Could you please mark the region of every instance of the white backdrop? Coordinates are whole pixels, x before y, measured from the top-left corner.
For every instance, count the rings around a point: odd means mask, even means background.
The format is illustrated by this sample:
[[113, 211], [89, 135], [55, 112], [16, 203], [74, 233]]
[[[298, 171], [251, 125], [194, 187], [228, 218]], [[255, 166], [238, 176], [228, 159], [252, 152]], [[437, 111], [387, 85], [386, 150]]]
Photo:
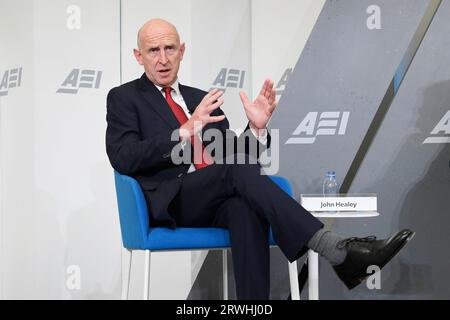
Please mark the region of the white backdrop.
[[28, 259], [36, 250], [34, 239], [36, 230], [33, 226], [35, 221], [32, 196], [33, 182], [33, 144], [30, 138], [33, 134], [33, 122], [32, 93], [34, 88], [33, 81], [33, 60], [31, 44], [33, 39], [32, 29], [33, 25], [33, 11], [27, 0], [15, 1], [9, 0], [0, 2], [0, 76], [2, 80], [6, 71], [16, 68], [22, 68], [21, 86], [13, 88], [2, 87], [1, 91], [7, 91], [7, 95], [0, 97], [0, 117], [1, 185], [1, 250], [0, 255], [2, 293], [2, 297], [25, 297], [30, 296], [34, 293], [35, 285], [34, 277], [35, 273], [33, 261]]
[[256, 95], [265, 78], [270, 78], [274, 80], [279, 99], [285, 87], [286, 80], [297, 62], [315, 23], [326, 0], [304, 0], [300, 1], [284, 0], [272, 1], [274, 0], [258, 0], [252, 2], [252, 66], [253, 92]]
[[[120, 293], [120, 242], [112, 174], [104, 149], [105, 115], [105, 96], [109, 89], [119, 83], [120, 15], [119, 1], [102, 0], [90, 1], [68, 1], [41, 0], [37, 1], [2, 1], [0, 11], [2, 50], [0, 72], [19, 66], [23, 67], [22, 87], [10, 90], [8, 96], [1, 97], [2, 187], [2, 277], [4, 298], [74, 299], [81, 298], [117, 298]], [[80, 88], [76, 94], [56, 93], [73, 70], [78, 70], [79, 74], [73, 73], [71, 89], [90, 82], [87, 70], [94, 70], [96, 75], [94, 88]]]
[[[5, 71], [20, 67], [23, 71], [21, 86], [9, 90], [7, 96], [0, 96], [0, 224], [1, 292], [3, 298], [107, 299], [120, 297], [120, 260], [121, 244], [112, 172], [104, 148], [106, 94], [112, 87], [140, 76], [143, 71], [133, 58], [132, 50], [136, 45], [136, 31], [146, 20], [156, 17], [164, 18], [176, 24], [187, 49], [180, 71], [180, 82], [207, 90], [215, 86], [225, 91], [225, 110], [233, 129], [243, 129], [246, 123], [238, 92], [243, 89], [251, 96], [258, 92], [264, 78], [271, 76], [277, 85], [287, 69], [293, 69], [325, 0], [280, 1], [272, 0], [173, 0], [167, 1], [145, 0], [72, 0], [0, 0], [0, 82]], [[151, 299], [186, 298], [203, 262], [206, 253], [182, 253], [158, 254], [152, 259], [152, 282]], [[139, 298], [143, 279], [138, 276], [132, 279], [131, 298]], [[142, 258], [134, 260], [133, 271], [142, 272]]]
[[[44, 282], [51, 275], [60, 274], [66, 278], [64, 286], [58, 281], [48, 294], [53, 297], [53, 292], [61, 292], [64, 298], [116, 297], [120, 284], [120, 241], [115, 202], [112, 171], [106, 156], [104, 147], [105, 121], [105, 96], [109, 89], [119, 83], [119, 44], [120, 20], [119, 1], [102, 0], [90, 1], [68, 1], [38, 0], [35, 4], [35, 72], [39, 77], [36, 81], [34, 113], [35, 197], [35, 210], [39, 218], [36, 223], [41, 253], [40, 273]], [[90, 84], [89, 69], [93, 75], [94, 88], [80, 87], [77, 94], [56, 93], [65, 80], [74, 69], [79, 73], [74, 85]], [[67, 7], [76, 3], [80, 10], [80, 29], [70, 29], [66, 26], [72, 14], [67, 14]], [[72, 289], [67, 283], [79, 268], [81, 278], [81, 288]], [[49, 269], [46, 256], [53, 256], [57, 259]], [[50, 238], [46, 230], [56, 230]], [[55, 39], [60, 39], [59, 44], [55, 51]]]

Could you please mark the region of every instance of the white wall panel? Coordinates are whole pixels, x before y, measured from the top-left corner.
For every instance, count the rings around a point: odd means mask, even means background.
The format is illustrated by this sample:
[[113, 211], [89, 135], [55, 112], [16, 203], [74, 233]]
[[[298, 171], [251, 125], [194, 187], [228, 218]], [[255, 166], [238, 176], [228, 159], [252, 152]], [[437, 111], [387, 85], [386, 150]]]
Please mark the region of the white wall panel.
[[252, 75], [251, 64], [251, 23], [250, 0], [234, 0], [230, 1], [214, 0], [197, 0], [192, 2], [192, 42], [189, 46], [189, 50], [192, 51], [192, 81], [193, 85], [208, 91], [212, 88], [219, 88], [225, 91], [224, 97], [225, 101], [222, 107], [230, 123], [230, 129], [245, 129], [247, 122], [245, 114], [239, 95], [239, 91], [245, 91], [250, 97]]
[[252, 63], [253, 93], [258, 94], [262, 84], [267, 77], [274, 81], [280, 96], [285, 87], [285, 76], [289, 74], [288, 69], [293, 69], [299, 58], [326, 0], [254, 0], [252, 3]]
[[0, 85], [0, 92], [4, 92], [0, 99], [0, 113], [1, 199], [1, 228], [0, 232], [1, 252], [0, 260], [2, 275], [2, 297], [7, 299], [22, 298], [35, 298], [36, 283], [34, 279], [35, 269], [32, 257], [36, 251], [35, 239], [36, 235], [36, 230], [34, 226], [36, 219], [33, 203], [33, 155], [32, 151], [33, 141], [33, 69], [33, 57], [31, 45], [33, 40], [33, 7], [31, 1], [21, 0], [17, 1], [6, 0], [0, 2], [0, 81], [4, 84], [3, 80], [6, 72], [16, 68], [22, 68], [20, 86], [11, 87], [11, 76], [6, 76], [7, 85]]
[[[31, 299], [116, 298], [120, 296], [120, 257], [121, 247], [112, 173], [104, 148], [106, 90], [119, 83], [119, 32], [120, 28], [119, 1], [84, 1], [29, 0], [25, 1], [2, 1], [0, 13], [2, 48], [0, 52], [0, 71], [22, 66], [22, 86], [10, 90], [7, 96], [1, 96], [0, 137], [1, 141], [2, 229], [2, 291], [5, 298]], [[102, 76], [98, 88], [80, 88], [77, 94], [56, 93], [58, 89], [73, 69], [102, 71]], [[68, 29], [68, 20], [73, 19], [73, 11], [67, 11], [71, 5], [79, 8], [80, 28]], [[78, 86], [84, 80], [79, 77], [74, 83]]]
[[[35, 256], [39, 287], [45, 288], [39, 293], [42, 298], [117, 298], [120, 293], [120, 251], [121, 246], [113, 178], [113, 173], [106, 155], [104, 139], [106, 127], [106, 95], [110, 88], [119, 84], [120, 16], [119, 1], [100, 0], [94, 1], [81, 0], [69, 1], [40, 0], [35, 2], [35, 39], [34, 54], [36, 62], [35, 69], [34, 147], [35, 165], [35, 210], [39, 218], [36, 222], [39, 255]], [[62, 89], [77, 89], [76, 93], [65, 93], [57, 90]], [[75, 279], [79, 272], [81, 287], [77, 287]], [[89, 76], [92, 69], [93, 77]]]

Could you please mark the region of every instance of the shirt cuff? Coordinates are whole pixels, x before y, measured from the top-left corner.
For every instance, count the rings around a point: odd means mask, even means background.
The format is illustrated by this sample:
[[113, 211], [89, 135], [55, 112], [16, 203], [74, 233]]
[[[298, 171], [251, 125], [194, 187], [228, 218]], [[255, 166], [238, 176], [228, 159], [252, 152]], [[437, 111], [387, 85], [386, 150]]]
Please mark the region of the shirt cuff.
[[[266, 145], [267, 143], [267, 128], [263, 129], [263, 132], [259, 137], [256, 133], [253, 128], [250, 128], [252, 132], [252, 133], [255, 137], [261, 144]], [[262, 131], [261, 129], [260, 132]]]

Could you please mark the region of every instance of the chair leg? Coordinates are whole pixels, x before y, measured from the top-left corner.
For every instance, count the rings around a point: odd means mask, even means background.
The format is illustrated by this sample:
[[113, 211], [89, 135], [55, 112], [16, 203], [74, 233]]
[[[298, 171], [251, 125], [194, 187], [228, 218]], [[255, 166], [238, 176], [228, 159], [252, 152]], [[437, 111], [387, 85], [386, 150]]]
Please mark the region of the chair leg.
[[[131, 274], [132, 256], [132, 250], [131, 250], [124, 248], [122, 251], [122, 257], [124, 258], [126, 266], [125, 265], [125, 270], [122, 269], [122, 287], [121, 300], [128, 300], [129, 296], [129, 290]], [[123, 264], [122, 262], [122, 266], [123, 268]]]
[[144, 286], [143, 299], [145, 300], [149, 300], [150, 280], [150, 269], [151, 255], [151, 251], [149, 250], [145, 250], [145, 258], [144, 282]]
[[300, 296], [298, 278], [297, 280], [298, 274], [297, 265], [297, 261], [295, 261], [291, 263], [289, 261], [289, 277], [290, 281], [291, 297], [292, 300], [300, 300]]
[[319, 298], [319, 254], [311, 250], [308, 250], [308, 286], [309, 292], [308, 296], [309, 300], [318, 300]]
[[225, 250], [222, 250], [223, 262], [223, 300], [228, 300], [228, 281], [227, 262], [227, 249], [223, 249]]

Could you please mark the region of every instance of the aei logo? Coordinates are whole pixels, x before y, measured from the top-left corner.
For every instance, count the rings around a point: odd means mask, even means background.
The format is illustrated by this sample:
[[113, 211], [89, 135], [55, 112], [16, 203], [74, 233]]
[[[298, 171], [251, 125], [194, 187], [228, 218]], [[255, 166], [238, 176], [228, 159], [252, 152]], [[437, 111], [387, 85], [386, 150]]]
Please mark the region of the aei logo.
[[292, 73], [293, 69], [291, 68], [287, 68], [284, 72], [277, 84], [276, 87], [276, 94], [277, 96], [281, 95], [284, 91], [287, 84], [289, 78]]
[[243, 88], [244, 83], [245, 79], [245, 70], [232, 69], [222, 68], [213, 83], [211, 89], [217, 88], [225, 92], [227, 88]]
[[[9, 91], [9, 89], [22, 86], [21, 85], [22, 73], [22, 69], [23, 68], [19, 67], [4, 72], [0, 79], [0, 96], [7, 96]], [[1, 71], [0, 74], [1, 76]]]
[[73, 69], [69, 74], [61, 85], [61, 86], [57, 91], [57, 93], [77, 94], [80, 88], [94, 88], [98, 89], [100, 85], [102, 75], [102, 71], [90, 70]]
[[431, 144], [450, 143], [450, 110], [449, 110], [430, 133], [431, 136], [424, 140], [422, 144]]
[[322, 112], [318, 120], [319, 112], [309, 112], [293, 133], [293, 137], [289, 138], [285, 144], [311, 144], [315, 142], [317, 136], [322, 135], [345, 135], [350, 113], [351, 112]]

